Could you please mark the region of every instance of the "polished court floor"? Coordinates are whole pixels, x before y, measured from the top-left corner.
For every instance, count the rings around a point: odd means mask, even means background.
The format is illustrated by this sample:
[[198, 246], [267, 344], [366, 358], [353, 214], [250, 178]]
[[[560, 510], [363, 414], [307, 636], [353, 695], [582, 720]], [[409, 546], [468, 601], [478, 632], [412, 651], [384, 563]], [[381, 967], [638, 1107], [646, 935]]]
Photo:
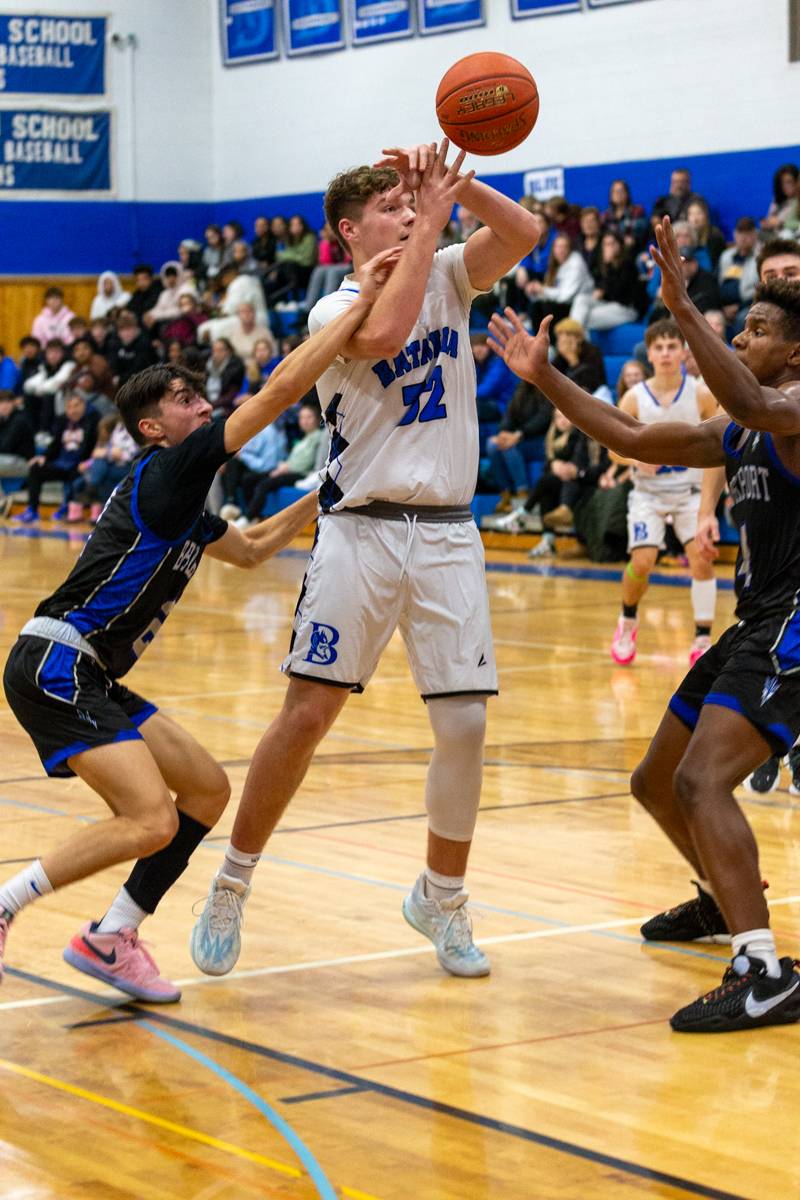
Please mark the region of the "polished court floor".
[[[182, 1003], [162, 1009], [131, 1004], [64, 965], [60, 951], [85, 919], [99, 916], [127, 872], [124, 867], [76, 885], [23, 912], [13, 927], [0, 1003], [0, 1195], [8, 1200], [249, 1200], [260, 1197], [372, 1200], [522, 1200], [705, 1196], [769, 1200], [800, 1195], [798, 1114], [800, 1028], [716, 1037], [674, 1036], [666, 1023], [672, 1010], [719, 982], [726, 948], [643, 946], [636, 931], [642, 918], [691, 894], [687, 871], [629, 795], [628, 778], [683, 670], [692, 630], [688, 589], [680, 571], [665, 572], [644, 603], [639, 658], [632, 669], [614, 667], [607, 648], [618, 607], [618, 572], [560, 559], [554, 569], [529, 568], [524, 556], [491, 552], [488, 572], [503, 693], [490, 707], [483, 802], [468, 880], [477, 938], [493, 959], [490, 978], [464, 981], [443, 975], [429, 946], [402, 921], [399, 903], [421, 865], [425, 833], [423, 782], [431, 741], [423, 705], [413, 691], [400, 640], [394, 640], [366, 694], [350, 700], [266, 852], [246, 912], [244, 951], [234, 974], [216, 981], [198, 975], [187, 951], [193, 904], [204, 896], [233, 818], [229, 810], [144, 932], [164, 973], [184, 985]], [[282, 700], [279, 665], [306, 556], [299, 546], [249, 574], [206, 560], [164, 630], [130, 677], [131, 684], [197, 735], [227, 767], [237, 799], [252, 748]], [[4, 706], [0, 710], [0, 872], [8, 873], [105, 810], [80, 781], [47, 781], [25, 736]], [[0, 530], [0, 649], [5, 652], [38, 599], [61, 579], [83, 543], [43, 522], [40, 538]], [[785, 774], [778, 792], [742, 799], [759, 838], [782, 953], [794, 953], [800, 932], [799, 809]], [[733, 610], [727, 567], [718, 630]]]

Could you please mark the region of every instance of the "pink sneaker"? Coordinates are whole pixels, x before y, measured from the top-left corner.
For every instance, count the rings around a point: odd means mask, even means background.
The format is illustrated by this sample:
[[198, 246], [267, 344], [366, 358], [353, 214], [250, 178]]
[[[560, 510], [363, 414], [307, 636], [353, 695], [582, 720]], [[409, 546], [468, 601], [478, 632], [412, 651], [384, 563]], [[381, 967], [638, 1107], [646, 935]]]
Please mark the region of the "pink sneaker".
[[636, 642], [638, 630], [638, 620], [634, 618], [628, 618], [621, 616], [618, 621], [612, 641], [611, 648], [611, 656], [618, 665], [628, 665], [634, 661], [636, 654]]
[[4, 910], [2, 916], [0, 916], [0, 983], [2, 983], [4, 966], [3, 961], [6, 941], [12, 918]]
[[157, 966], [134, 929], [127, 928], [114, 933], [97, 934], [97, 923], [88, 923], [72, 939], [63, 953], [63, 959], [78, 970], [115, 987], [139, 1000], [155, 1003], [171, 1003], [180, 1000], [181, 991], [171, 983], [160, 977]]
[[698, 635], [694, 640], [690, 648], [689, 657], [689, 662], [690, 666], [694, 666], [697, 661], [711, 648], [712, 640], [710, 636], [706, 635]]

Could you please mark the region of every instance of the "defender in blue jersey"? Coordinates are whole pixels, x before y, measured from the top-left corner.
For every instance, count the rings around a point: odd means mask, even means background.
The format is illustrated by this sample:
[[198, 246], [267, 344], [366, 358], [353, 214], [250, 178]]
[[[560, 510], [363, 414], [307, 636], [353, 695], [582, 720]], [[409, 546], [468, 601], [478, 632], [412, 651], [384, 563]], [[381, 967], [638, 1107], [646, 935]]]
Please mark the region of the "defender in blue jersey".
[[243, 532], [204, 511], [205, 499], [216, 472], [240, 447], [310, 389], [360, 327], [399, 253], [395, 250], [374, 257], [359, 273], [360, 295], [348, 311], [286, 358], [262, 389], [224, 421], [213, 421], [198, 378], [181, 367], [156, 366], [139, 373], [121, 388], [116, 401], [129, 432], [144, 448], [125, 480], [115, 489], [70, 576], [38, 608], [9, 655], [3, 680], [8, 704], [32, 739], [49, 776], [79, 776], [107, 802], [114, 816], [84, 829], [0, 886], [0, 972], [9, 925], [20, 909], [44, 894], [125, 860], [141, 856], [106, 916], [74, 937], [63, 955], [70, 964], [145, 1001], [177, 1001], [180, 992], [162, 977], [137, 935], [138, 926], [187, 866], [190, 855], [221, 814], [231, 791], [224, 771], [186, 731], [120, 682], [159, 630], [195, 572], [204, 553], [241, 567], [254, 567], [292, 539], [316, 515], [317, 495], [309, 495], [281, 514]]
[[[718, 1032], [800, 1021], [800, 977], [791, 958], [778, 958], [761, 881], [756, 841], [732, 790], [771, 752], [787, 752], [800, 733], [800, 284], [784, 281], [760, 285], [742, 333], [734, 339], [735, 355], [716, 337], [685, 291], [679, 251], [667, 217], [656, 231], [659, 248], [652, 251], [662, 272], [664, 300], [684, 334], [707, 385], [730, 417], [715, 417], [696, 426], [678, 423], [643, 426], [628, 414], [593, 400], [547, 364], [547, 321], [533, 340], [508, 309], [509, 322], [493, 319], [494, 339], [512, 370], [539, 386], [572, 422], [617, 453], [646, 462], [697, 467], [725, 465], [741, 540], [736, 570], [737, 622], [691, 669], [673, 697], [646, 757], [633, 774], [631, 789], [696, 872], [702, 906], [710, 940], [731, 940], [734, 957], [721, 986], [678, 1011], [670, 1021], [675, 1031]], [[683, 917], [681, 905], [642, 927], [646, 937], [672, 938]]]

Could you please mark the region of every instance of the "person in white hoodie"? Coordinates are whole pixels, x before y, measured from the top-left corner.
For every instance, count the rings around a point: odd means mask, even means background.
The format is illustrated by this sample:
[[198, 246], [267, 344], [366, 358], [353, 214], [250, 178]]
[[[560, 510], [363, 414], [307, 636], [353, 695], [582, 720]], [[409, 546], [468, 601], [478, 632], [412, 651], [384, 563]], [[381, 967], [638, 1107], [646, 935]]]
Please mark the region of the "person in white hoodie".
[[582, 255], [575, 249], [569, 236], [562, 233], [555, 236], [543, 281], [533, 281], [525, 289], [529, 297], [529, 316], [535, 330], [545, 316], [552, 314], [556, 320], [568, 315], [573, 302], [578, 295], [591, 294], [594, 286], [592, 276]]
[[108, 270], [99, 274], [96, 294], [92, 301], [90, 312], [90, 321], [102, 320], [113, 314], [118, 310], [126, 306], [130, 298], [130, 293], [123, 289], [118, 276], [115, 272]]
[[196, 290], [192, 284], [180, 281], [181, 264], [175, 260], [163, 263], [159, 273], [163, 286], [154, 306], [142, 316], [143, 324], [157, 335], [162, 323], [176, 320], [180, 314], [179, 298], [181, 294], [196, 294]]

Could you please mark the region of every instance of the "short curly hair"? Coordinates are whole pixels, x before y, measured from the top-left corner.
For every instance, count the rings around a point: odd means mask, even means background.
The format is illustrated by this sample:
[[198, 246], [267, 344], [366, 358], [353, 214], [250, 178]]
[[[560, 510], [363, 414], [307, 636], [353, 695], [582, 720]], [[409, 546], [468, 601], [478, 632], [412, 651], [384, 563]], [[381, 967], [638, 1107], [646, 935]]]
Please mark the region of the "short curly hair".
[[360, 218], [365, 204], [373, 195], [382, 194], [392, 189], [399, 183], [400, 177], [392, 167], [372, 167], [364, 165], [340, 173], [331, 181], [325, 195], [324, 206], [326, 219], [342, 247], [349, 252], [349, 245], [339, 232], [339, 222], [344, 218], [355, 220]]
[[777, 279], [757, 285], [754, 302], [770, 304], [781, 310], [781, 327], [787, 341], [800, 343], [800, 280]]

